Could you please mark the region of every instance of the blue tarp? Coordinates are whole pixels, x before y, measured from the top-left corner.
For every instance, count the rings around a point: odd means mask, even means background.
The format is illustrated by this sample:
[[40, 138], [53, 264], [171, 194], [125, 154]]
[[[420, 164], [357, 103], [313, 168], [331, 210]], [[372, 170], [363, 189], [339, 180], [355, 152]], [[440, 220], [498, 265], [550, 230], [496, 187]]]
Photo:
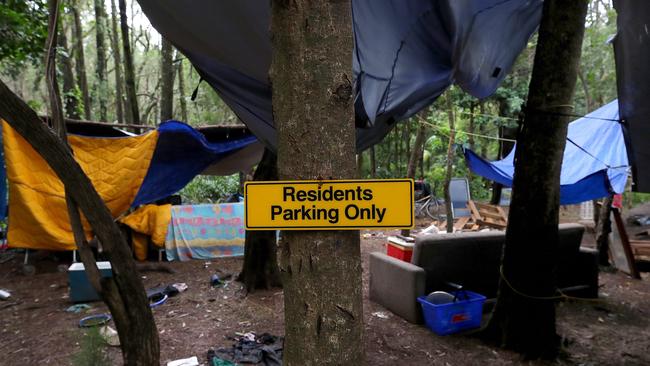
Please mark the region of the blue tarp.
[[[361, 151], [381, 141], [397, 122], [411, 116], [434, 101], [445, 89], [455, 82], [472, 95], [482, 98], [494, 92], [540, 22], [542, 0], [352, 0], [352, 12], [355, 47], [353, 54], [353, 69], [355, 77], [355, 109], [357, 125], [357, 150]], [[208, 82], [241, 120], [272, 150], [278, 142], [272, 112], [271, 91], [268, 74], [271, 62], [270, 3], [253, 0], [222, 1], [208, 0], [138, 0], [144, 12], [157, 30], [187, 56], [204, 80]]]
[[[569, 124], [566, 146], [563, 159], [560, 183], [560, 204], [572, 204], [599, 198], [606, 196], [612, 193], [623, 193], [627, 181], [629, 166], [621, 123], [619, 122], [618, 101], [616, 100], [587, 115]], [[469, 149], [463, 149], [467, 164], [473, 172], [488, 179], [495, 181], [507, 187], [512, 187], [516, 146], [504, 159], [490, 162], [482, 158]]]
[[148, 171], [132, 205], [135, 206], [156, 201], [175, 193], [181, 189], [197, 175], [204, 171], [209, 166], [253, 143], [257, 142], [256, 138], [250, 134], [237, 139], [228, 139], [222, 142], [208, 142], [202, 134], [188, 125], [177, 121], [168, 121], [161, 124], [158, 128], [158, 139]]

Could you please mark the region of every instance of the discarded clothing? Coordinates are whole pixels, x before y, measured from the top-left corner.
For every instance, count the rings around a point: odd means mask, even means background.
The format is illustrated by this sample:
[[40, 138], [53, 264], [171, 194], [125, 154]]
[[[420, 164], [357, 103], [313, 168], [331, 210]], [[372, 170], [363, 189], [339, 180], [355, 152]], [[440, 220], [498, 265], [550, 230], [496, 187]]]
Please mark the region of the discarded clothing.
[[244, 203], [228, 203], [222, 204], [171, 206], [171, 218], [165, 242], [166, 256], [169, 261], [177, 260], [184, 261], [192, 259], [208, 259], [222, 257], [242, 256], [244, 252], [245, 233], [244, 224]]
[[236, 339], [236, 343], [229, 349], [223, 348], [208, 351], [208, 363], [212, 365], [215, 359], [229, 361], [236, 363], [269, 366], [281, 366], [282, 364], [284, 338], [265, 333], [251, 340], [251, 337], [243, 336]]

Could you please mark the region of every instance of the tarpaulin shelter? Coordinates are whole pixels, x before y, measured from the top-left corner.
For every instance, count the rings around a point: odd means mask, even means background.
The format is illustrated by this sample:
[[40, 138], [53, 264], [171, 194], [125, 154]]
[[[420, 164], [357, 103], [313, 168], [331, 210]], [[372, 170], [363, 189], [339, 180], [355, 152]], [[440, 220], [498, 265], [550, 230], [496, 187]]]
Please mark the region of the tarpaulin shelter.
[[[353, 64], [355, 80], [355, 108], [357, 120], [357, 150], [363, 150], [380, 141], [392, 128], [395, 122], [409, 117], [429, 104], [454, 82], [474, 96], [485, 97], [494, 92], [537, 27], [541, 17], [542, 0], [352, 0], [352, 11], [354, 39]], [[138, 0], [144, 12], [157, 30], [187, 56], [204, 80], [208, 82], [241, 120], [270, 148], [276, 149], [277, 137], [272, 114], [271, 93], [268, 73], [271, 62], [270, 3], [253, 0], [224, 1], [204, 0]]]
[[[619, 120], [618, 101], [616, 100], [569, 124], [566, 146], [563, 157], [560, 184], [560, 204], [572, 204], [599, 198], [624, 191], [630, 167], [628, 161], [622, 126]], [[465, 158], [468, 166], [474, 173], [499, 183], [507, 187], [511, 187], [514, 174], [514, 161], [516, 150], [516, 146], [503, 160], [490, 162], [484, 159], [469, 149], [463, 149]]]
[[[160, 125], [157, 129], [141, 135], [131, 136], [121, 136], [119, 131], [108, 128], [109, 137], [68, 134], [68, 140], [77, 161], [88, 176], [114, 217], [118, 217], [132, 207], [162, 199], [178, 191], [197, 175], [207, 170], [220, 171], [231, 174], [244, 168], [241, 164], [252, 162], [249, 167], [256, 163], [262, 149], [256, 138], [246, 129], [232, 129], [231, 133], [212, 129], [211, 133], [223, 139], [208, 141], [202, 133], [183, 123], [175, 121], [168, 121]], [[76, 248], [69, 222], [62, 183], [40, 155], [16, 132], [6, 122], [2, 122], [2, 133], [10, 202], [8, 241], [10, 247], [58, 250], [72, 250]], [[89, 227], [85, 224], [87, 236], [91, 234]]]

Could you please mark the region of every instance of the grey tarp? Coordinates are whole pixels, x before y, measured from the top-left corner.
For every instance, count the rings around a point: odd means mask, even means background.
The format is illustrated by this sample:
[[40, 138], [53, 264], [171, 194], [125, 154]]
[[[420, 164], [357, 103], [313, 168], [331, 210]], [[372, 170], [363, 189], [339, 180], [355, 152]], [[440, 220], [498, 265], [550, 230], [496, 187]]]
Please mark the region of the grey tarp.
[[[353, 59], [356, 85], [357, 149], [362, 150], [380, 141], [392, 128], [395, 122], [409, 117], [430, 103], [455, 81], [465, 90], [477, 97], [486, 97], [494, 91], [538, 25], [541, 15], [542, 0], [352, 0], [352, 6], [355, 47]], [[155, 28], [185, 54], [203, 77], [259, 139], [274, 149], [277, 139], [273, 123], [268, 72], [271, 60], [271, 42], [269, 34], [270, 2], [250, 0], [225, 1], [209, 0], [137, 0]]]
[[614, 42], [620, 117], [623, 122], [624, 131], [627, 142], [628, 156], [631, 163], [634, 181], [633, 190], [641, 192], [650, 192], [650, 170], [647, 166], [650, 162], [650, 145], [648, 140], [650, 136], [650, 103], [648, 99], [650, 95], [650, 1], [615, 0], [614, 5], [618, 14], [617, 23], [617, 33]]

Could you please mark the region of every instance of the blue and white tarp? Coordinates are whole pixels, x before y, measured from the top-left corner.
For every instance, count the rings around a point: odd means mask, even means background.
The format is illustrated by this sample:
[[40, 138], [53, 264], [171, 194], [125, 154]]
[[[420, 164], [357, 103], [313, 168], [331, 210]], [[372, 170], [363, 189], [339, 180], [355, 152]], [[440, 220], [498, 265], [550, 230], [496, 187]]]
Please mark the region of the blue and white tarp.
[[[613, 193], [622, 193], [627, 182], [629, 166], [621, 123], [619, 122], [618, 101], [614, 101], [587, 115], [569, 124], [566, 146], [563, 159], [560, 182], [560, 204], [573, 204], [607, 196]], [[495, 181], [507, 187], [512, 187], [516, 146], [503, 160], [490, 162], [482, 158], [469, 149], [463, 149], [467, 164], [473, 172], [488, 179]]]

